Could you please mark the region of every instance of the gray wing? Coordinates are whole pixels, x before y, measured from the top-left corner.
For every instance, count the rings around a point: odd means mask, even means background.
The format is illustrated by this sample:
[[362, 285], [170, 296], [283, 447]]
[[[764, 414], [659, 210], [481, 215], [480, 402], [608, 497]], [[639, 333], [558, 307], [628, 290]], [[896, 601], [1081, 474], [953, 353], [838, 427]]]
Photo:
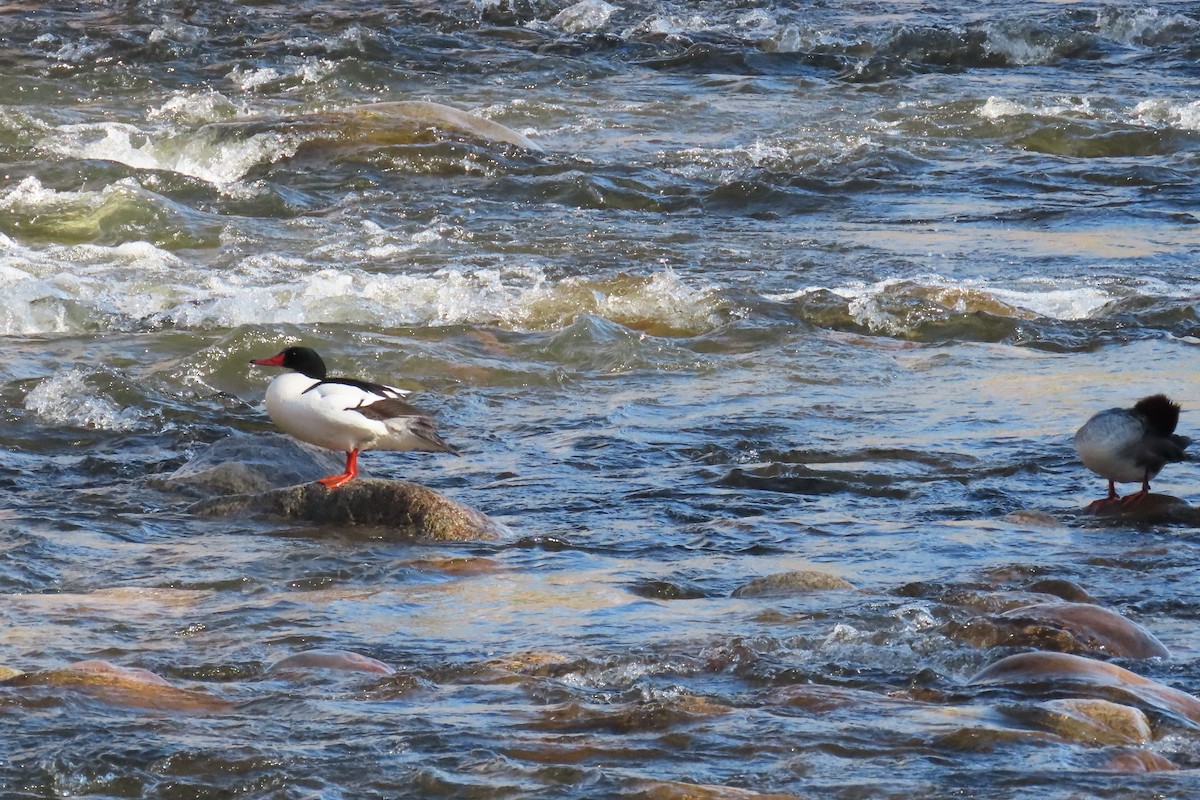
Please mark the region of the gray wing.
[[438, 450], [456, 455], [461, 455], [457, 449], [450, 445], [437, 433], [432, 417], [420, 409], [402, 400], [390, 398], [348, 408], [347, 410], [354, 410], [371, 419], [384, 422], [403, 418], [406, 422], [409, 431], [432, 446], [432, 450]]

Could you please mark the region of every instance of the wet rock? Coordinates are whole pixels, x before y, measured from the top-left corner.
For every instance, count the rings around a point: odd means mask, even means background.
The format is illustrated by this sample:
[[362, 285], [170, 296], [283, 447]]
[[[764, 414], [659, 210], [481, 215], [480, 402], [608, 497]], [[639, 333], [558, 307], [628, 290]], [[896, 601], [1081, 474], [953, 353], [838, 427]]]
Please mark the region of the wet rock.
[[345, 455], [303, 443], [283, 434], [233, 435], [208, 445], [173, 473], [152, 477], [149, 483], [160, 488], [197, 492], [207, 494], [241, 494], [259, 492], [316, 480], [327, 475], [340, 473], [344, 468]]
[[430, 128], [468, 137], [486, 144], [505, 144], [533, 152], [541, 152], [542, 148], [527, 137], [504, 125], [444, 104], [425, 101], [396, 101], [361, 105], [338, 111], [320, 112], [304, 117], [336, 129], [343, 136], [348, 135], [380, 144], [403, 143], [413, 134]]
[[1073, 742], [1102, 745], [1137, 745], [1150, 743], [1153, 737], [1149, 720], [1140, 709], [1099, 699], [1085, 698], [1065, 698], [1041, 704], [1046, 714], [1044, 726], [1054, 733]]
[[675, 781], [652, 779], [635, 779], [630, 787], [630, 791], [622, 796], [644, 800], [799, 800], [798, 796], [789, 794], [763, 793], [741, 788], [718, 785], [697, 784]]
[[733, 591], [732, 596], [740, 598], [754, 597], [761, 598], [786, 597], [804, 593], [827, 590], [839, 590], [854, 589], [854, 585], [837, 576], [814, 570], [796, 570], [752, 579]]
[[1017, 686], [1033, 691], [1049, 689], [1059, 692], [1069, 690], [1074, 694], [1091, 695], [1142, 708], [1146, 707], [1181, 718], [1194, 725], [1200, 725], [1200, 700], [1186, 693], [1138, 675], [1115, 665], [1075, 655], [1061, 653], [1031, 652], [1006, 657], [986, 667], [973, 676], [967, 683], [976, 686]]
[[486, 666], [507, 673], [514, 673], [538, 676], [547, 676], [557, 674], [576, 661], [563, 655], [546, 651], [528, 651], [501, 656], [486, 662]]
[[1001, 516], [1001, 520], [1014, 525], [1041, 530], [1051, 530], [1064, 527], [1063, 523], [1052, 515], [1044, 511], [1033, 509], [1021, 509]]
[[507, 571], [506, 567], [494, 559], [474, 556], [445, 556], [414, 559], [402, 562], [405, 566], [425, 572], [433, 572], [460, 577], [466, 577], [495, 574]]
[[893, 706], [907, 704], [913, 702], [906, 699], [898, 699], [865, 690], [817, 684], [802, 684], [771, 689], [771, 702], [778, 704], [801, 709], [814, 714], [822, 714], [846, 708], [858, 709], [863, 708], [877, 709], [881, 706]]
[[1033, 644], [1044, 639], [1062, 638], [1065, 645], [1054, 649], [1077, 652], [1098, 652], [1125, 658], [1168, 658], [1169, 653], [1166, 647], [1155, 637], [1139, 625], [1108, 609], [1094, 604], [1061, 602], [1033, 604], [1006, 611], [998, 615], [998, 620], [1012, 624], [1017, 644]]
[[921, 581], [903, 585], [894, 591], [897, 596], [918, 598], [935, 601], [944, 605], [961, 607], [975, 610], [984, 613], [996, 613], [1041, 602], [1053, 601], [1054, 596], [1026, 591], [997, 591], [990, 586], [983, 586]]
[[1168, 495], [1152, 493], [1133, 505], [1112, 504], [1104, 507], [1095, 512], [1089, 512], [1086, 508], [1080, 513], [1102, 519], [1138, 523], [1165, 523], [1196, 524], [1200, 523], [1200, 509], [1192, 507], [1183, 499]]
[[364, 150], [442, 141], [449, 139], [466, 140], [485, 146], [505, 145], [532, 153], [542, 153], [542, 148], [524, 135], [502, 124], [441, 103], [425, 101], [398, 101], [358, 105], [346, 108], [283, 116], [262, 116], [210, 123], [201, 127], [197, 135], [217, 143], [229, 141], [245, 141], [264, 134], [283, 134], [296, 141], [296, 150], [289, 158], [300, 159], [314, 152], [325, 157], [360, 153]]
[[544, 718], [529, 723], [529, 727], [536, 730], [559, 732], [604, 732], [623, 734], [664, 731], [686, 726], [713, 717], [731, 713], [734, 709], [699, 696], [681, 695], [669, 699], [636, 703], [614, 707], [601, 707], [573, 702], [546, 708]]
[[644, 578], [627, 585], [630, 592], [640, 597], [659, 600], [673, 600], [698, 599], [706, 597], [704, 591], [698, 587], [681, 582]]
[[1083, 588], [1071, 581], [1063, 579], [1044, 579], [1032, 583], [1025, 587], [1026, 591], [1055, 596], [1069, 602], [1095, 604], [1096, 600]]
[[0, 686], [21, 688], [32, 687], [52, 687], [79, 691], [111, 704], [130, 707], [187, 712], [220, 711], [231, 707], [230, 703], [205, 693], [177, 688], [158, 675], [143, 669], [123, 667], [101, 660], [85, 660], [60, 668], [20, 674], [3, 681]]
[[190, 507], [191, 513], [208, 516], [265, 514], [321, 524], [380, 526], [388, 529], [389, 539], [400, 541], [420, 540], [449, 541], [490, 540], [500, 538], [504, 532], [500, 526], [482, 514], [425, 487], [405, 481], [357, 479], [336, 490], [330, 490], [315, 482], [251, 494], [241, 494], [201, 501]]
[[313, 669], [370, 673], [382, 675], [394, 675], [396, 670], [382, 661], [353, 652], [330, 649], [315, 649], [288, 656], [272, 664], [267, 671], [273, 673], [295, 671], [305, 672]]
[[6, 681], [14, 677], [24, 674], [23, 671], [5, 666], [0, 666], [0, 682]]
[[1105, 767], [1112, 771], [1131, 774], [1178, 770], [1179, 767], [1164, 757], [1147, 750], [1130, 748], [1120, 750], [1109, 757]]

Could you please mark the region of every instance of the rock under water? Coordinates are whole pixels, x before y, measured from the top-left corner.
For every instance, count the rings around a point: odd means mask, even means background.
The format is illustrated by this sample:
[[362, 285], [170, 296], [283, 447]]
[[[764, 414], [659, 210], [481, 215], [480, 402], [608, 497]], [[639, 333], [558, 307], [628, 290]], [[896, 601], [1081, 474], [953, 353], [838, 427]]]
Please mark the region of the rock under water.
[[1115, 702], [1154, 709], [1183, 719], [1194, 725], [1200, 725], [1200, 699], [1112, 664], [1065, 653], [1032, 652], [1008, 656], [982, 669], [968, 681], [972, 685], [1022, 686], [1027, 687], [1052, 687], [1057, 690], [1068, 689], [1082, 695], [1111, 695]]
[[376, 659], [357, 653], [333, 649], [313, 649], [290, 655], [276, 662], [269, 667], [268, 671], [273, 673], [284, 672], [303, 672], [317, 670], [369, 673], [383, 675], [393, 675], [397, 671], [389, 665]]
[[854, 589], [854, 585], [837, 576], [814, 570], [795, 570], [752, 579], [733, 591], [732, 596], [741, 598], [758, 597], [784, 597], [813, 591]]
[[1120, 657], [1135, 658], [1169, 658], [1169, 651], [1153, 634], [1117, 613], [1101, 606], [1084, 603], [1061, 602], [1057, 603], [1039, 603], [1008, 610], [998, 615], [996, 622], [1005, 622], [1022, 629], [1024, 636], [1032, 640], [1040, 636], [1059, 634], [1070, 639], [1080, 651], [1101, 652]]
[[85, 660], [58, 668], [18, 674], [0, 682], [0, 686], [19, 688], [36, 687], [47, 687], [80, 692], [114, 705], [162, 711], [199, 712], [215, 712], [232, 708], [232, 704], [220, 698], [201, 692], [178, 688], [156, 674], [143, 669], [120, 666], [104, 660]]
[[340, 473], [344, 469], [345, 455], [303, 443], [283, 434], [267, 433], [254, 435], [233, 435], [210, 444], [172, 473], [150, 477], [150, 484], [158, 488], [204, 494], [239, 494], [265, 491], [275, 488], [316, 480], [327, 475]]

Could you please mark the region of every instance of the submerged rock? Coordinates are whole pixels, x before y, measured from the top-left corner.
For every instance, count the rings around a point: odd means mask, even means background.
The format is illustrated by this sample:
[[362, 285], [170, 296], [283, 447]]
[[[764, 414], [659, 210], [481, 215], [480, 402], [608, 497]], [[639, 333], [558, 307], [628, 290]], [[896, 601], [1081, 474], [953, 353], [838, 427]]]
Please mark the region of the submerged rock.
[[144, 669], [123, 667], [101, 660], [84, 660], [60, 668], [19, 674], [0, 682], [0, 687], [55, 687], [80, 691], [103, 701], [122, 706], [161, 710], [194, 712], [223, 710], [231, 707], [230, 703], [202, 692], [181, 689], [173, 686], [161, 677]]
[[1034, 582], [1025, 587], [1026, 591], [1051, 595], [1058, 597], [1066, 601], [1076, 603], [1086, 603], [1095, 604], [1096, 600], [1084, 588], [1073, 582], [1065, 579], [1043, 579]]
[[1124, 748], [1111, 755], [1105, 765], [1106, 769], [1117, 772], [1134, 774], [1178, 770], [1179, 766], [1162, 756], [1141, 748]]
[[794, 794], [764, 793], [732, 786], [699, 784], [668, 780], [637, 778], [632, 781], [624, 796], [641, 800], [801, 800]]
[[1049, 730], [1074, 742], [1103, 745], [1135, 745], [1151, 743], [1153, 737], [1149, 720], [1140, 709], [1100, 699], [1088, 698], [1065, 698], [1046, 702], [1042, 707], [1046, 713], [1045, 724]]
[[1004, 514], [1000, 519], [1011, 524], [1036, 529], [1051, 530], [1063, 527], [1063, 523], [1051, 514], [1042, 510], [1032, 509], [1022, 509]]
[[1184, 692], [1146, 678], [1115, 665], [1079, 656], [1061, 653], [1033, 652], [1009, 656], [982, 669], [967, 682], [971, 685], [1049, 687], [1060, 692], [1068, 688], [1074, 692], [1114, 696], [1116, 702], [1148, 707], [1183, 719], [1195, 725], [1200, 725], [1200, 700]]
[[353, 652], [329, 649], [315, 649], [287, 656], [268, 667], [268, 672], [305, 672], [313, 670], [327, 670], [369, 673], [383, 675], [394, 675], [396, 670], [382, 661]]
[[1009, 610], [998, 615], [997, 620], [1021, 626], [1020, 634], [1032, 641], [1063, 634], [1070, 646], [1057, 649], [1107, 653], [1114, 656], [1139, 659], [1170, 656], [1168, 650], [1157, 638], [1140, 626], [1113, 611], [1094, 604], [1062, 602], [1035, 604]]
[[383, 147], [433, 141], [444, 138], [444, 134], [466, 138], [487, 145], [507, 145], [535, 153], [542, 152], [542, 148], [527, 137], [502, 124], [441, 103], [425, 101], [394, 101], [359, 105], [340, 109], [285, 116], [267, 116], [212, 123], [203, 126], [201, 134], [221, 140], [229, 138], [249, 138], [263, 134], [284, 133], [297, 140], [297, 147], [321, 148], [335, 151], [374, 146]]
[[160, 488], [216, 494], [239, 494], [266, 491], [270, 489], [316, 480], [327, 475], [340, 473], [344, 467], [345, 455], [303, 443], [282, 434], [269, 433], [254, 435], [233, 435], [210, 444], [172, 473], [151, 477], [150, 483]]
[[732, 592], [732, 596], [740, 598], [749, 597], [785, 597], [803, 593], [825, 590], [837, 590], [854, 589], [854, 585], [837, 576], [814, 570], [796, 570], [752, 579]]
[[336, 124], [341, 132], [379, 139], [386, 143], [396, 136], [426, 128], [434, 128], [470, 137], [483, 142], [507, 144], [533, 152], [541, 152], [542, 148], [527, 137], [499, 123], [444, 104], [426, 101], [396, 101], [361, 105], [338, 111], [320, 112], [309, 117]]
[[405, 481], [357, 479], [333, 491], [316, 482], [250, 494], [241, 494], [201, 501], [190, 508], [191, 513], [208, 516], [265, 514], [321, 524], [368, 525], [388, 528], [393, 539], [408, 540], [463, 541], [497, 539], [503, 535], [502, 527], [482, 514], [423, 486]]

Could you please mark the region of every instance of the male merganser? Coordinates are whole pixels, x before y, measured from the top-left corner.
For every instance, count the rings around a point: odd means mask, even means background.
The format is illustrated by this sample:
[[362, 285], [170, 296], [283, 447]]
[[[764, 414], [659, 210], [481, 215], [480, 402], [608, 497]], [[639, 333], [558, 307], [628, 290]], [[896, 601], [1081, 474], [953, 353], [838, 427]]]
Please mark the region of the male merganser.
[[[1156, 476], [1166, 463], [1184, 461], [1187, 457], [1184, 450], [1191, 442], [1189, 438], [1174, 434], [1181, 408], [1161, 393], [1140, 400], [1130, 409], [1109, 409], [1095, 414], [1075, 433], [1074, 444], [1083, 464], [1092, 471], [1108, 480], [1108, 496], [1090, 504], [1086, 510], [1093, 513], [1115, 502], [1134, 506], [1150, 493], [1150, 479]], [[1116, 493], [1115, 482], [1137, 482], [1143, 483], [1141, 490], [1122, 499]]]
[[328, 378], [324, 362], [313, 349], [305, 347], [290, 347], [270, 358], [251, 360], [253, 365], [282, 367], [293, 371], [274, 378], [267, 389], [265, 401], [268, 414], [277, 425], [294, 438], [332, 450], [344, 451], [348, 455], [345, 473], [319, 479], [329, 490], [342, 486], [358, 475], [357, 458], [360, 451], [369, 449], [418, 450], [459, 454], [457, 450], [445, 442], [436, 431], [431, 416], [401, 399], [410, 392], [402, 389], [349, 378]]

